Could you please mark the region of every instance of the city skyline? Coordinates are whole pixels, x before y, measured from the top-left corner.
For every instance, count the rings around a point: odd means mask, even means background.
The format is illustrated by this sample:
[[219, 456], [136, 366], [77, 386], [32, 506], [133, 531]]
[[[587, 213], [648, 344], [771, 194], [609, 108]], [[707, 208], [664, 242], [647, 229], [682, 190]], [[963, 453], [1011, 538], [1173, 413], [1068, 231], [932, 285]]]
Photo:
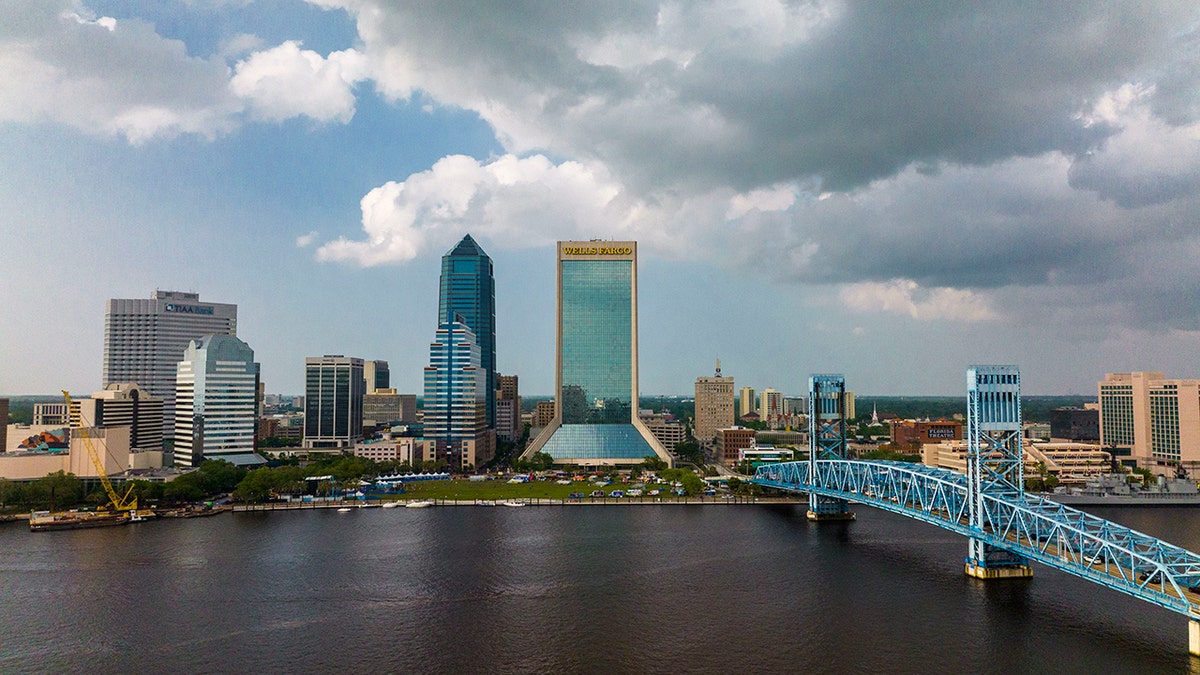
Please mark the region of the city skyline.
[[641, 393], [686, 394], [717, 358], [738, 383], [795, 394], [813, 372], [840, 372], [860, 395], [956, 395], [964, 368], [973, 363], [1017, 363], [1027, 394], [1091, 394], [1104, 373], [1151, 371], [1195, 378], [1200, 345], [1200, 189], [1200, 75], [1194, 55], [1200, 7], [1187, 3], [915, 8], [836, 3], [801, 4], [748, 0], [735, 12], [700, 5], [592, 3], [586, 11], [493, 9], [475, 13], [364, 2], [155, 3], [55, 0], [0, 8], [0, 57], [10, 64], [0, 94], [0, 282], [6, 290], [0, 337], [0, 396], [101, 389], [105, 301], [173, 288], [238, 306], [237, 336], [253, 346], [268, 392], [302, 394], [305, 357], [338, 352], [389, 361], [396, 390], [419, 393], [438, 284], [438, 256], [470, 232], [495, 266], [497, 372], [520, 375], [525, 396], [550, 395], [554, 388], [554, 241], [599, 238], [640, 242]]

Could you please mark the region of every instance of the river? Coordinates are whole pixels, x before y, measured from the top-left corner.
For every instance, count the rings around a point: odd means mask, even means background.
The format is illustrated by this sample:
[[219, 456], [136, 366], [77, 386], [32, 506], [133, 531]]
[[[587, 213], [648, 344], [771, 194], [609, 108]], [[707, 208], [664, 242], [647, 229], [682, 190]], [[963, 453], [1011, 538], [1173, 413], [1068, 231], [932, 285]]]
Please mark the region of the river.
[[[963, 576], [964, 539], [938, 528], [859, 506], [857, 522], [811, 524], [795, 506], [549, 506], [517, 508], [454, 507], [224, 514], [217, 517], [68, 532], [30, 533], [23, 524], [0, 525], [0, 672], [413, 673], [1031, 673], [1113, 673], [1200, 672], [1200, 661], [1187, 655], [1186, 618], [1039, 565], [1032, 580], [981, 582]], [[1097, 514], [1200, 551], [1200, 509], [1107, 509]]]

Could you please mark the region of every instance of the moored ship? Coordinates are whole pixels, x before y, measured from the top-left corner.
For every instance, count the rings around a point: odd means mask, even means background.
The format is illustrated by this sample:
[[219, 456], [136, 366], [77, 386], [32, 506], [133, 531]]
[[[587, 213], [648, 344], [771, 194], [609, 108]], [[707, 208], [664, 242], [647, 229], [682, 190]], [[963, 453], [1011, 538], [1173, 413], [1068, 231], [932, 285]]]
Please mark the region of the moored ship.
[[80, 529], [114, 526], [127, 524], [130, 520], [128, 515], [123, 513], [70, 512], [60, 513], [52, 513], [45, 511], [37, 511], [30, 514], [29, 524], [31, 531], [46, 531]]

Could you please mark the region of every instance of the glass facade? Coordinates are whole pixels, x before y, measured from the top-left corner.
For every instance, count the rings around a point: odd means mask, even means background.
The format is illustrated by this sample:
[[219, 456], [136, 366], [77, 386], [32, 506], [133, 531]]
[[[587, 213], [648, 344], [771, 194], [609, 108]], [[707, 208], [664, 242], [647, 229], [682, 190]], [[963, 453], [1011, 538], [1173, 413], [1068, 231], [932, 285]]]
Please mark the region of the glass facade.
[[636, 245], [632, 242], [558, 242], [558, 384], [556, 417], [525, 451], [528, 456], [541, 451], [564, 463], [587, 465], [632, 464], [654, 454], [669, 462], [671, 458], [637, 418], [636, 383]]
[[480, 352], [480, 367], [484, 372], [485, 421], [488, 427], [495, 427], [495, 391], [498, 387], [496, 372], [494, 271], [491, 259], [470, 236], [466, 235], [452, 250], [443, 256], [439, 292], [439, 325], [455, 315], [461, 315], [463, 323], [474, 333]]
[[568, 260], [562, 262], [561, 368], [562, 424], [630, 424], [632, 410], [632, 260]]

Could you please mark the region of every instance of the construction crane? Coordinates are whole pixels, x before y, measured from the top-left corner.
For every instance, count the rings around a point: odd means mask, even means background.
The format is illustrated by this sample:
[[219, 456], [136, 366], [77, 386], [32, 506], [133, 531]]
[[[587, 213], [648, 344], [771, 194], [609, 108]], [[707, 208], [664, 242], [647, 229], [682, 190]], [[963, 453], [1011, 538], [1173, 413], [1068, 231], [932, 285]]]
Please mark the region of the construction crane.
[[[131, 496], [134, 486], [130, 485], [123, 498], [117, 494], [109, 478], [105, 467], [89, 435], [89, 430], [84, 423], [81, 405], [80, 409], [78, 426], [71, 425], [72, 435], [77, 430], [96, 471], [98, 477], [110, 501], [111, 511], [137, 513], [137, 501], [136, 496]], [[69, 416], [72, 408], [73, 402], [67, 390], [62, 390]]]

